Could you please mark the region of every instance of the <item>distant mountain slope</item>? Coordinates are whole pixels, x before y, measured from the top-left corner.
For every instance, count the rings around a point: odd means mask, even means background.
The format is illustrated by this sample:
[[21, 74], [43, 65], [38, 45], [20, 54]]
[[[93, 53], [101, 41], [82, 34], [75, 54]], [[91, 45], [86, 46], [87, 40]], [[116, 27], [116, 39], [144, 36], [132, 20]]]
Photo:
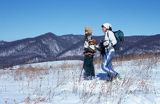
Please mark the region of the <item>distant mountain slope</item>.
[[124, 55], [133, 54], [137, 54], [152, 53], [159, 53], [160, 51], [160, 33], [159, 35], [147, 36], [135, 36], [127, 37], [126, 36], [125, 41], [123, 45], [124, 49], [121, 53]]
[[[55, 60], [72, 59], [82, 59], [83, 57], [83, 49], [84, 37], [81, 35], [76, 35], [70, 34], [61, 36], [57, 36], [50, 32], [49, 33], [43, 34], [37, 37], [32, 38], [28, 38], [11, 42], [0, 41], [0, 67], [6, 67], [19, 64], [32, 63], [38, 62]], [[123, 51], [119, 51], [119, 55], [129, 55], [136, 54], [155, 53], [160, 53], [160, 34], [156, 34], [158, 35], [146, 36], [131, 36], [125, 37], [125, 40], [123, 44]], [[99, 41], [104, 38], [102, 37], [104, 36], [95, 36], [96, 40]]]

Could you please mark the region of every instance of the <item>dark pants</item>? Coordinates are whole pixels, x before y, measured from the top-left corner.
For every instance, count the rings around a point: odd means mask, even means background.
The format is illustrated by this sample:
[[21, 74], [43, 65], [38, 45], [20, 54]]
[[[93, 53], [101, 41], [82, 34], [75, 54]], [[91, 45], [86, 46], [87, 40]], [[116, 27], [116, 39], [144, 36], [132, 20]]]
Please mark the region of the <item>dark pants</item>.
[[84, 77], [90, 77], [88, 76], [94, 77], [95, 75], [94, 67], [93, 62], [93, 55], [85, 55], [84, 58], [84, 62], [83, 67], [85, 72], [84, 73]]

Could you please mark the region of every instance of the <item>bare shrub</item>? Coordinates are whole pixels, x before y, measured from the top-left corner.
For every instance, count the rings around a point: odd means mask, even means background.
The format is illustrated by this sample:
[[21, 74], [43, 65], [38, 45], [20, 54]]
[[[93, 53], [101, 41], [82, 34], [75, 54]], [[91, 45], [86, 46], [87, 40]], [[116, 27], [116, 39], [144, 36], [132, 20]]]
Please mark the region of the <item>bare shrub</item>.
[[73, 63], [75, 62], [71, 63], [66, 62], [68, 61], [64, 61], [60, 64], [54, 65], [55, 66], [50, 66], [51, 69], [56, 69], [67, 70], [75, 68], [80, 68], [81, 67], [83, 63]]
[[44, 75], [49, 74], [49, 70], [41, 67], [34, 67], [30, 66], [24, 67], [23, 66], [19, 67], [18, 69], [16, 69], [14, 77], [15, 80], [21, 80], [25, 77], [32, 79], [32, 80], [36, 77], [40, 75]]
[[34, 99], [33, 100], [34, 104], [38, 104], [42, 102], [45, 102], [46, 100], [46, 98], [44, 97], [39, 97]]
[[28, 97], [24, 99], [24, 103], [26, 104], [30, 104], [31, 99], [29, 98], [31, 97]]

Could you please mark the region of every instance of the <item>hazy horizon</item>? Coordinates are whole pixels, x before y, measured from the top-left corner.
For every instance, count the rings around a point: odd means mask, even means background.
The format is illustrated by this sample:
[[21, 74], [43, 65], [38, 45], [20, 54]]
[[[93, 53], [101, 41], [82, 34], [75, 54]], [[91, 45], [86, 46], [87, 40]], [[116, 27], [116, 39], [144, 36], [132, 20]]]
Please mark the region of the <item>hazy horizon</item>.
[[[60, 36], [71, 35], [84, 35], [82, 34], [71, 34], [73, 33], [69, 34], [58, 35], [52, 32], [47, 32], [45, 33], [40, 34], [27, 37], [22, 38], [24, 37], [18, 39], [12, 40], [0, 40], [0, 41], [9, 42], [20, 40], [30, 38], [35, 38], [39, 36], [43, 35], [47, 33], [52, 33], [56, 35], [56, 36]], [[157, 33], [157, 34], [143, 35], [144, 34], [131, 35], [125, 35], [125, 37], [136, 36], [149, 36], [160, 35], [160, 33]], [[105, 36], [103, 35], [92, 35], [95, 36]]]

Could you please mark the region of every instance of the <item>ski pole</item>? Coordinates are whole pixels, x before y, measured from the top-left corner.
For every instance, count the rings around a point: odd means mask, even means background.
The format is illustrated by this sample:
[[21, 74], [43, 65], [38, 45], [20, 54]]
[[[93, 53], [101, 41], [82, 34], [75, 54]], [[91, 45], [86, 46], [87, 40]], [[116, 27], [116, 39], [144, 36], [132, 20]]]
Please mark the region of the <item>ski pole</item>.
[[81, 80], [81, 78], [84, 66], [84, 62], [83, 64], [83, 68], [82, 66], [79, 78], [79, 83]]

